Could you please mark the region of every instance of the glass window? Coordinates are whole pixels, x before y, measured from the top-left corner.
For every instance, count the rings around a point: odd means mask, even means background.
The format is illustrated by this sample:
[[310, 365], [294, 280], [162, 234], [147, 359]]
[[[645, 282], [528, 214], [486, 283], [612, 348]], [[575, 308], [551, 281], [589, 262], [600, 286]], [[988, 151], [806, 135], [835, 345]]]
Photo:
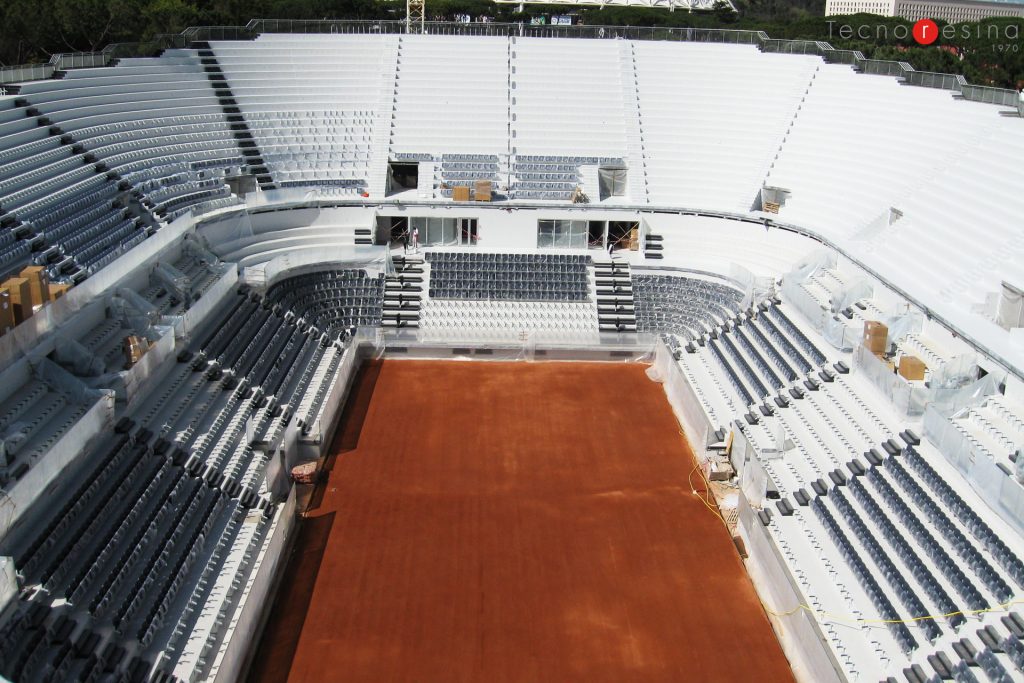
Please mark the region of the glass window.
[[547, 219], [538, 221], [538, 233], [537, 244], [538, 248], [579, 249], [585, 249], [587, 245], [587, 222], [580, 220], [554, 220]]
[[622, 196], [625, 194], [627, 174], [626, 169], [620, 168], [607, 168], [603, 167], [598, 170], [599, 176], [599, 192], [601, 200], [614, 196]]
[[459, 244], [458, 219], [437, 217], [415, 217], [410, 219], [411, 227], [419, 230], [419, 244], [425, 246], [455, 246]]

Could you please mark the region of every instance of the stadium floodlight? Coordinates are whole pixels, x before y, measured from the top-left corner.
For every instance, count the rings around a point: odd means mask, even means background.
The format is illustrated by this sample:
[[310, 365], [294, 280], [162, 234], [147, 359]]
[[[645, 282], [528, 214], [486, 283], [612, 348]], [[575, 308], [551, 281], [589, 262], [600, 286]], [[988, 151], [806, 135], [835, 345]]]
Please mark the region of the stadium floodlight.
[[628, 6], [635, 7], [665, 8], [672, 12], [676, 9], [695, 10], [710, 10], [720, 3], [723, 3], [735, 11], [735, 8], [731, 0], [495, 0], [495, 2], [503, 4], [517, 4], [521, 6], [528, 4], [563, 5], [572, 6], [624, 7]]

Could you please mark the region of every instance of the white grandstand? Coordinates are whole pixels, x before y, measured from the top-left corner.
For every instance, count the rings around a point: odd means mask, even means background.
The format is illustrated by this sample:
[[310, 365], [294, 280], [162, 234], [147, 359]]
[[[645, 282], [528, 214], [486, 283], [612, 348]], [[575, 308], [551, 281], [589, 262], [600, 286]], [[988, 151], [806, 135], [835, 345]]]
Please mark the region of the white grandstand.
[[[332, 23], [324, 33], [262, 33], [243, 40], [193, 32], [156, 57], [123, 58], [9, 86], [0, 108], [0, 276], [37, 264], [54, 287], [0, 338], [0, 553], [3, 559], [0, 674], [12, 681], [233, 681], [243, 675], [280, 573], [296, 515], [290, 469], [323, 454], [358, 362], [372, 354], [597, 357], [653, 354], [653, 366], [706, 469], [732, 475], [748, 568], [799, 681], [1024, 681], [1024, 547], [1024, 194], [1024, 107], [1012, 92], [914, 87], [921, 77], [863, 74], [828, 50], [787, 49], [740, 34], [673, 34], [673, 41], [609, 29], [601, 38], [542, 37], [517, 27], [499, 35], [457, 35], [458, 25], [415, 36]], [[876, 354], [862, 333], [869, 322], [884, 322], [888, 332]], [[126, 336], [149, 347], [124, 363]], [[419, 254], [402, 249], [415, 230]]]

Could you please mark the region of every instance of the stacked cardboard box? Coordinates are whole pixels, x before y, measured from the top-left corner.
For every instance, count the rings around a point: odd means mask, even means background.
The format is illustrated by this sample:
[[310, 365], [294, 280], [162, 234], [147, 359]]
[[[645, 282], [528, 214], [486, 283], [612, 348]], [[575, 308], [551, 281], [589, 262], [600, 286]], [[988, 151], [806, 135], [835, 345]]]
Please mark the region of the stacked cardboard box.
[[9, 278], [2, 286], [10, 292], [10, 301], [12, 305], [15, 323], [19, 324], [25, 320], [32, 316], [33, 311], [31, 289], [31, 285], [28, 279], [20, 277], [15, 278]]
[[49, 289], [49, 279], [46, 270], [41, 266], [31, 266], [23, 269], [19, 275], [19, 277], [27, 279], [30, 284], [32, 303], [35, 307], [44, 304], [50, 300]]
[[5, 334], [14, 328], [15, 322], [13, 308], [10, 298], [10, 291], [5, 287], [0, 287], [0, 334]]
[[863, 344], [870, 351], [876, 355], [881, 355], [885, 353], [887, 342], [887, 326], [877, 321], [866, 321], [864, 325]]
[[453, 201], [462, 201], [466, 202], [470, 201], [470, 188], [465, 186], [457, 186], [452, 189], [452, 197]]
[[148, 349], [149, 345], [148, 340], [143, 337], [133, 335], [125, 337], [123, 347], [126, 361], [125, 365], [125, 369], [129, 369], [137, 363]]
[[912, 355], [904, 355], [900, 358], [898, 372], [904, 378], [911, 381], [924, 380], [925, 374], [926, 366], [922, 360]]
[[630, 232], [629, 239], [629, 243], [628, 248], [632, 251], [637, 251], [639, 248], [639, 232], [638, 228], [632, 228]]
[[474, 189], [474, 199], [477, 201], [491, 201], [491, 192], [492, 184], [490, 180], [479, 180], [475, 182]]
[[49, 299], [52, 301], [61, 298], [71, 288], [71, 284], [48, 284]]

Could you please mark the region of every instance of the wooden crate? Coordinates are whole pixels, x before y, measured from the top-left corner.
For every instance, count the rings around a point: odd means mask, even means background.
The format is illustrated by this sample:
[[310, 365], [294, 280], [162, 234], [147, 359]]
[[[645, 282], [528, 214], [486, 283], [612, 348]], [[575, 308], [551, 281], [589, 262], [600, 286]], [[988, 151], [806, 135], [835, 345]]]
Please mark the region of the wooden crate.
[[40, 266], [30, 266], [23, 269], [18, 276], [29, 280], [32, 300], [32, 304], [36, 306], [42, 305], [50, 300], [49, 283], [49, 277], [44, 267]]

